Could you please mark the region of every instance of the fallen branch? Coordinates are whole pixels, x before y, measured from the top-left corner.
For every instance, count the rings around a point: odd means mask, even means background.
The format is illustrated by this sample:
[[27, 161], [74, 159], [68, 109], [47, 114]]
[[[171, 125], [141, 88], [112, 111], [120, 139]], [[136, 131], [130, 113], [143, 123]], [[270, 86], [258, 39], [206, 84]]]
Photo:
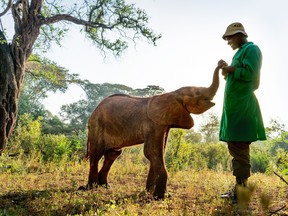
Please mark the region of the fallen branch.
[[284, 182], [288, 185], [288, 183], [284, 178], [274, 171], [273, 171], [275, 175], [276, 175]]
[[[288, 208], [288, 203], [285, 203], [287, 204], [278, 209], [272, 212], [270, 212], [269, 216], [270, 216], [286, 208], [287, 206]], [[272, 172], [276, 175], [284, 182], [288, 185], [288, 182], [280, 175], [274, 171]]]
[[284, 206], [272, 212], [269, 212], [271, 213], [267, 216], [270, 216], [286, 208], [286, 205], [284, 205]]

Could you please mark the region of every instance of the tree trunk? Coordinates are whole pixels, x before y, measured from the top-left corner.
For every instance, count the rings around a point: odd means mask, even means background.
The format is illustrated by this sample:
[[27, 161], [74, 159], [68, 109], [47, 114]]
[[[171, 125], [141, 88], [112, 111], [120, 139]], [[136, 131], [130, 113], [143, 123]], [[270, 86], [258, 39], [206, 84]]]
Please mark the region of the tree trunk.
[[22, 82], [23, 73], [19, 67], [15, 67], [15, 61], [13, 57], [11, 45], [7, 44], [5, 40], [3, 33], [0, 30], [0, 40], [3, 42], [0, 42], [0, 155], [5, 148], [7, 143], [7, 140], [11, 134], [15, 126], [17, 116], [18, 108], [18, 101], [20, 90], [20, 85], [18, 84]]

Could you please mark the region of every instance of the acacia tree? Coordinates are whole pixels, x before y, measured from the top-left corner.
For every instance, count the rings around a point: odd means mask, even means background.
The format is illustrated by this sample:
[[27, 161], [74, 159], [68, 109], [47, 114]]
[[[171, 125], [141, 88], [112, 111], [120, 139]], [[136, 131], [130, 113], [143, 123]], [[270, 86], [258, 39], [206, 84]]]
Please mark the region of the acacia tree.
[[6, 36], [1, 23], [0, 28], [0, 154], [6, 146], [7, 140], [10, 136], [14, 128], [17, 116], [18, 108], [18, 100], [20, 93], [27, 60], [34, 48], [41, 48], [45, 50], [50, 47], [51, 43], [55, 41], [58, 45], [67, 32], [68, 29], [67, 24], [75, 24], [84, 28], [81, 30], [101, 51], [112, 51], [114, 55], [119, 55], [122, 51], [128, 47], [129, 41], [135, 42], [135, 39], [143, 37], [155, 45], [156, 42], [161, 36], [154, 33], [151, 29], [147, 27], [148, 21], [148, 17], [144, 10], [137, 8], [132, 4], [126, 4], [124, 0], [91, 0], [75, 1], [71, 0], [67, 1], [59, 0], [1, 0], [3, 10], [0, 14], [0, 17], [12, 15], [14, 23], [14, 31], [11, 43], [7, 41]]
[[144, 97], [152, 96], [158, 94], [164, 93], [164, 89], [158, 86], [150, 85], [143, 89], [134, 89], [130, 87], [124, 85], [118, 84], [111, 84], [107, 83], [101, 84], [96, 84], [92, 83], [87, 80], [80, 83], [79, 84], [86, 94], [86, 98], [73, 103], [68, 104], [62, 106], [60, 114], [62, 118], [65, 122], [68, 121], [70, 126], [74, 129], [74, 133], [75, 132], [83, 131], [87, 126], [88, 118], [90, 117], [91, 113], [100, 102], [106, 97], [113, 94], [126, 94], [135, 96]]

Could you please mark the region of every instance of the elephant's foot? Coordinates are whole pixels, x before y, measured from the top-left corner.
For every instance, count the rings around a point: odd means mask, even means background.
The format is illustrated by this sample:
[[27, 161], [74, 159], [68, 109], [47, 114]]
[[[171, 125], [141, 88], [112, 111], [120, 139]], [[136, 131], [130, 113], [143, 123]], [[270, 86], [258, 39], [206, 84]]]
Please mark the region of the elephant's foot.
[[102, 173], [100, 173], [98, 179], [98, 185], [105, 188], [110, 188], [110, 184], [109, 186], [106, 175], [102, 176], [104, 175], [100, 175]]
[[80, 190], [89, 190], [97, 188], [100, 186], [108, 189], [110, 188], [110, 185], [107, 183], [98, 184], [100, 183], [96, 184], [98, 183], [89, 184], [89, 183], [85, 186], [81, 186], [77, 189]]
[[165, 196], [161, 194], [162, 195], [159, 195], [153, 194], [153, 198], [156, 200], [164, 200], [165, 198]]
[[162, 200], [166, 198], [170, 198], [173, 196], [169, 193], [165, 192], [166, 193], [161, 193], [157, 194], [155, 191], [153, 194], [154, 199], [157, 200]]
[[147, 192], [152, 194], [155, 189], [155, 184], [151, 183], [153, 184], [146, 184], [146, 190]]
[[81, 186], [77, 189], [80, 190], [89, 190], [94, 189], [98, 187], [98, 184], [97, 183], [89, 184], [89, 183], [85, 186]]
[[77, 189], [83, 191], [87, 190], [87, 186], [81, 186]]
[[101, 187], [109, 189], [110, 187], [111, 186], [107, 183], [103, 183], [98, 185], [101, 186]]

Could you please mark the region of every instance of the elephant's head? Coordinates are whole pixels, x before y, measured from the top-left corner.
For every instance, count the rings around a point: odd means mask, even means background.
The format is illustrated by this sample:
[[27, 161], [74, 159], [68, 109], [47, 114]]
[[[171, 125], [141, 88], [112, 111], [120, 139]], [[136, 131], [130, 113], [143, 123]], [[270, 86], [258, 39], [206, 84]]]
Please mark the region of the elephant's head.
[[206, 111], [215, 105], [212, 101], [218, 89], [219, 85], [219, 71], [220, 67], [216, 67], [214, 72], [213, 79], [211, 86], [206, 88], [204, 87], [183, 87], [175, 91], [168, 93], [152, 97], [149, 103], [147, 113], [148, 111], [148, 117], [158, 124], [163, 125], [169, 125], [173, 127], [185, 128], [189, 129], [194, 125], [192, 117], [191, 118], [190, 113], [195, 114], [200, 114]]

